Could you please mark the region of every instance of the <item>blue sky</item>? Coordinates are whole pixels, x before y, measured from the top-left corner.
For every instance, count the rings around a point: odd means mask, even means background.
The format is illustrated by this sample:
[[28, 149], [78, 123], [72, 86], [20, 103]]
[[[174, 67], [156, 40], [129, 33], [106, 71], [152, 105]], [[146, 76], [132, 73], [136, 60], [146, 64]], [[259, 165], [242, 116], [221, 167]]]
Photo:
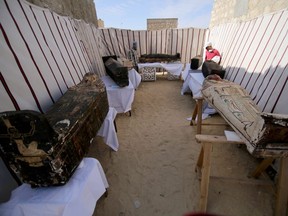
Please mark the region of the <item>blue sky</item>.
[[214, 0], [94, 0], [96, 8], [97, 18], [103, 20], [106, 28], [115, 28], [137, 30], [146, 30], [147, 26], [147, 19], [156, 18], [178, 18], [178, 28], [186, 28], [190, 27], [203, 28], [208, 28], [210, 20]]

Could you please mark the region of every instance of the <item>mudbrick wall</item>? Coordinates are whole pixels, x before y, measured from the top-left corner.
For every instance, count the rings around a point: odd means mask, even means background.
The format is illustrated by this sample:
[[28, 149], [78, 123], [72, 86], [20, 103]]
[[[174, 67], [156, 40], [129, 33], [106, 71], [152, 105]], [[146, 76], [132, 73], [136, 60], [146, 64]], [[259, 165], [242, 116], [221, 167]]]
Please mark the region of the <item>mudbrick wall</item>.
[[214, 0], [213, 11], [212, 9], [210, 24], [210, 28], [221, 24], [235, 22], [243, 21], [247, 21], [255, 18], [264, 14], [267, 14], [282, 10], [288, 7], [288, 0], [240, 0], [242, 1], [236, 0]]
[[94, 1], [92, 0], [76, 0], [78, 1], [72, 0], [29, 0], [27, 1], [31, 3], [44, 8], [47, 8], [55, 12], [60, 15], [65, 16], [69, 16], [76, 19], [81, 19], [88, 23], [92, 23], [96, 25], [97, 28], [97, 16]]

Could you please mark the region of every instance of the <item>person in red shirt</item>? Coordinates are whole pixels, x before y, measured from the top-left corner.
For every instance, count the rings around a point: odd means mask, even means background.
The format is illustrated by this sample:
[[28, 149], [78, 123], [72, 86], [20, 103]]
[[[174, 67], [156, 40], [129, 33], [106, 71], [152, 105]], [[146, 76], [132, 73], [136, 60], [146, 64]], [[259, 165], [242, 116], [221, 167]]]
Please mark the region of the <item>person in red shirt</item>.
[[206, 61], [213, 61], [217, 63], [218, 64], [220, 63], [221, 57], [221, 56], [218, 50], [213, 48], [212, 45], [212, 43], [211, 42], [207, 42], [205, 46], [206, 51], [205, 60]]
[[218, 50], [213, 48], [211, 42], [207, 42], [205, 45], [206, 52], [205, 56], [205, 60], [202, 65], [202, 68], [201, 68], [203, 75], [205, 78], [210, 75], [212, 74], [216, 74], [220, 76], [223, 79], [225, 75], [225, 71], [220, 64], [221, 60], [221, 56]]

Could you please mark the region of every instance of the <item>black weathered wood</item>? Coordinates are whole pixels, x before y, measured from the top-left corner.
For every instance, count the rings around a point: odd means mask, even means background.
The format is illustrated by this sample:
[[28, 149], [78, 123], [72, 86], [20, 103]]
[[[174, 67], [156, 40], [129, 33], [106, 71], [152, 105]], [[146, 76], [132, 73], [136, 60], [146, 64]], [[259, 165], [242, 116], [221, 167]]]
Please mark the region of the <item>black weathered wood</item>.
[[224, 78], [225, 74], [225, 72], [227, 71], [223, 70], [222, 66], [221, 66], [213, 61], [211, 60], [207, 61], [203, 61], [205, 62], [202, 64], [202, 72], [204, 77], [206, 77], [213, 74], [219, 75], [222, 79]]
[[29, 110], [15, 111], [4, 112], [0, 114], [0, 147], [10, 168], [19, 175], [22, 181], [30, 184], [34, 187], [56, 185], [62, 185], [67, 182], [89, 149], [90, 143], [100, 128], [108, 112], [108, 102], [105, 87], [101, 80], [94, 74], [87, 74], [79, 84], [69, 89], [51, 108], [45, 115], [38, 112]]
[[181, 58], [180, 53], [178, 53], [174, 55], [164, 54], [144, 54], [139, 58], [139, 62], [144, 63], [162, 62], [170, 62], [181, 61]]
[[108, 75], [113, 79], [115, 83], [121, 87], [124, 87], [129, 85], [128, 68], [129, 67], [125, 67], [119, 62], [113, 58], [109, 58], [109, 59], [105, 61], [105, 68]]
[[195, 56], [195, 57], [191, 59], [190, 68], [190, 69], [195, 70], [196, 70], [202, 65], [203, 57], [201, 56]]

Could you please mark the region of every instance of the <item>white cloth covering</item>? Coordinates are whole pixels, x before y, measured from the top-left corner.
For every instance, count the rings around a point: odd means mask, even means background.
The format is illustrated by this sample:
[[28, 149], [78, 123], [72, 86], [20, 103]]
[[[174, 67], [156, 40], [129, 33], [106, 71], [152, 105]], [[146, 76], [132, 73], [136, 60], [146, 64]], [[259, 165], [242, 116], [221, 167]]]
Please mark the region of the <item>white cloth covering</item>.
[[129, 81], [129, 85], [125, 87], [120, 87], [108, 76], [104, 76], [101, 78], [104, 83], [106, 88], [109, 106], [110, 107], [112, 107], [116, 109], [117, 113], [125, 113], [131, 110], [132, 104], [134, 100], [135, 89], [131, 82], [132, 81]]
[[180, 76], [178, 75], [180, 75], [182, 71], [183, 65], [182, 63], [178, 62], [164, 63], [157, 62], [153, 63], [140, 63], [138, 64], [138, 68], [140, 69], [144, 67], [148, 67], [163, 68], [168, 72], [174, 75]]
[[224, 130], [225, 136], [228, 141], [235, 141], [242, 142], [241, 138], [233, 131]]
[[119, 145], [117, 136], [114, 123], [115, 117], [116, 119], [117, 111], [113, 107], [109, 107], [109, 111], [102, 125], [97, 134], [99, 136], [103, 137], [105, 143], [109, 146], [115, 151], [118, 151]]
[[189, 73], [189, 71], [192, 71], [190, 70], [191, 64], [190, 63], [186, 63], [184, 70], [182, 72], [181, 78], [184, 82], [185, 81]]
[[204, 77], [201, 70], [190, 70], [189, 69], [188, 74], [184, 82], [182, 87], [181, 92], [182, 96], [185, 92], [191, 91], [193, 95], [193, 98], [202, 97], [202, 92], [201, 94], [202, 86], [203, 82], [205, 78]]
[[[182, 96], [185, 92], [191, 91], [194, 99], [201, 98], [202, 96], [202, 91], [201, 93], [203, 83], [205, 79], [201, 70], [190, 70], [189, 69], [188, 74], [184, 82], [182, 87], [181, 92]], [[203, 120], [209, 117], [210, 114], [215, 114], [217, 111], [213, 108], [204, 100], [202, 106], [203, 111], [202, 116], [202, 120]], [[197, 117], [196, 120], [197, 122]]]
[[56, 186], [37, 188], [33, 188], [28, 184], [24, 184], [13, 190], [9, 201], [0, 205], [0, 215], [3, 216], [46, 216], [90, 216], [93, 214], [97, 201], [104, 193], [108, 187], [108, 183], [101, 165], [98, 160], [91, 158], [84, 158], [69, 181], [64, 186]]
[[136, 90], [141, 82], [141, 76], [133, 67], [132, 69], [128, 71], [128, 73], [129, 79], [132, 84], [134, 86], [134, 90], [135, 88]]

